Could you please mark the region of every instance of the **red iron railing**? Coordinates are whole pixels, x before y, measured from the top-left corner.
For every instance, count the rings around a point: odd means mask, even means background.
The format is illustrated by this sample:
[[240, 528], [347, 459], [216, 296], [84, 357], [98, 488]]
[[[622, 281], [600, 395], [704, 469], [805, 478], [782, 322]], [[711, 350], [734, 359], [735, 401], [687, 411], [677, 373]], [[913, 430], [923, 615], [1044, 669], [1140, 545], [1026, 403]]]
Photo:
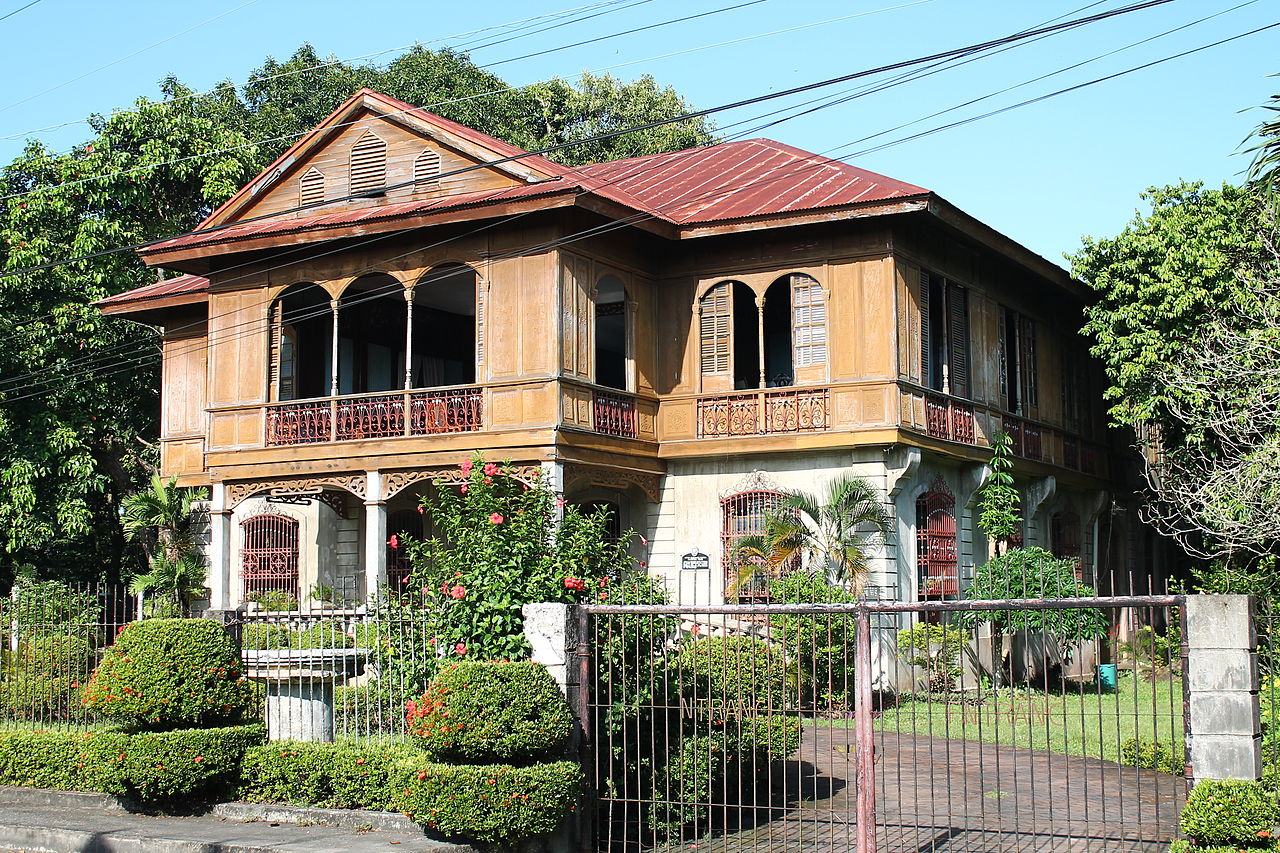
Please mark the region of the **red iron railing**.
[[339, 400], [336, 406], [336, 440], [353, 440], [404, 435], [404, 401], [402, 396], [389, 397], [381, 396]]
[[637, 438], [636, 402], [634, 397], [610, 392], [593, 391], [593, 423], [595, 432], [618, 437]]
[[792, 389], [706, 397], [698, 399], [698, 433], [700, 437], [740, 436], [821, 431], [829, 428], [830, 421], [828, 389]]
[[266, 443], [270, 446], [326, 442], [331, 440], [332, 411], [329, 401], [317, 402], [286, 405], [272, 408], [267, 411], [266, 429], [267, 427]]
[[766, 392], [765, 397], [765, 419], [764, 432], [768, 434], [817, 431], [827, 429], [829, 425], [829, 412], [827, 389], [808, 390], [800, 389], [791, 389], [784, 391]]
[[422, 435], [467, 432], [480, 430], [483, 425], [483, 394], [480, 388], [460, 388], [447, 390], [414, 392], [410, 397], [411, 425], [410, 435]]
[[925, 395], [927, 434], [933, 437], [969, 444], [976, 444], [976, 434], [973, 406], [960, 403], [935, 395]]
[[1033, 460], [1042, 460], [1044, 456], [1043, 451], [1042, 433], [1040, 427], [1026, 422], [1023, 426], [1023, 451], [1026, 458]]
[[709, 437], [755, 435], [760, 433], [759, 398], [755, 393], [747, 395], [729, 395], [701, 398], [698, 402], [698, 433], [700, 437]]
[[1020, 420], [1009, 418], [1003, 419], [1003, 430], [1010, 436], [1010, 450], [1013, 455], [1018, 456], [1025, 456], [1024, 447], [1023, 424]]
[[1079, 439], [1071, 436], [1063, 435], [1063, 463], [1065, 467], [1076, 470], [1080, 469], [1080, 444]]
[[[474, 431], [481, 429], [483, 412], [482, 391], [478, 388], [452, 388], [447, 389], [340, 398], [272, 406], [266, 411], [266, 445], [276, 446]], [[406, 430], [406, 401], [408, 426]]]

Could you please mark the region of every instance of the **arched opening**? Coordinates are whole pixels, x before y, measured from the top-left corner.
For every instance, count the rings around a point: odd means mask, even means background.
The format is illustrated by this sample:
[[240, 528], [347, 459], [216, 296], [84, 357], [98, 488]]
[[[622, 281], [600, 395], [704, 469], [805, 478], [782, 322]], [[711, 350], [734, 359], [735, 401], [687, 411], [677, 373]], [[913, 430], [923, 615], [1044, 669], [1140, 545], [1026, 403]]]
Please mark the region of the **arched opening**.
[[919, 599], [943, 599], [957, 596], [959, 592], [957, 533], [954, 498], [950, 492], [935, 486], [934, 490], [926, 493], [917, 500], [916, 509], [918, 589]]
[[741, 539], [746, 536], [765, 534], [766, 517], [778, 511], [785, 496], [782, 492], [767, 490], [754, 490], [731, 495], [721, 500], [722, 514], [722, 564], [725, 569], [725, 581], [726, 597], [734, 597], [741, 602], [767, 602], [770, 598], [770, 584], [773, 579], [794, 568], [795, 564], [784, 566], [772, 573], [764, 569], [763, 562], [760, 558], [741, 558], [736, 553]]
[[388, 534], [386, 567], [387, 565], [387, 587], [390, 592], [403, 592], [413, 571], [403, 539], [408, 536], [416, 540], [422, 540], [424, 530], [423, 515], [416, 509], [396, 510], [389, 514], [387, 526]]
[[734, 389], [753, 389], [759, 387], [760, 380], [759, 316], [756, 304], [754, 291], [744, 283], [735, 281], [732, 285], [732, 324]]
[[1080, 517], [1074, 512], [1066, 511], [1053, 514], [1051, 521], [1051, 545], [1054, 556], [1074, 562], [1076, 579], [1083, 579]]
[[254, 600], [266, 594], [289, 595], [295, 603], [299, 600], [299, 523], [293, 519], [279, 514], [261, 514], [245, 519], [241, 524], [242, 532], [241, 565], [242, 601]]
[[338, 386], [340, 395], [383, 392], [403, 388], [404, 345], [406, 322], [406, 310], [403, 287], [397, 280], [387, 274], [375, 274], [359, 278], [344, 291], [339, 304], [339, 359]]
[[606, 275], [597, 282], [595, 305], [595, 382], [600, 385], [621, 390], [628, 390], [626, 301], [626, 294], [622, 281], [615, 276]]
[[774, 281], [766, 291], [763, 309], [764, 371], [766, 387], [784, 387], [793, 385], [795, 376], [792, 343], [792, 311], [791, 276], [785, 276]]
[[332, 314], [329, 293], [314, 283], [302, 283], [291, 286], [277, 299], [273, 308], [272, 355], [275, 377], [273, 392], [275, 399], [283, 401], [328, 396], [331, 390]]
[[608, 543], [615, 544], [622, 536], [621, 515], [621, 508], [615, 501], [601, 500], [593, 501], [578, 501], [573, 504], [583, 515], [592, 515], [603, 511], [606, 515], [605, 539]]
[[420, 279], [414, 290], [414, 306], [411, 381], [414, 389], [469, 384], [476, 382], [477, 326], [477, 276], [474, 270], [464, 264], [445, 264], [433, 268]]

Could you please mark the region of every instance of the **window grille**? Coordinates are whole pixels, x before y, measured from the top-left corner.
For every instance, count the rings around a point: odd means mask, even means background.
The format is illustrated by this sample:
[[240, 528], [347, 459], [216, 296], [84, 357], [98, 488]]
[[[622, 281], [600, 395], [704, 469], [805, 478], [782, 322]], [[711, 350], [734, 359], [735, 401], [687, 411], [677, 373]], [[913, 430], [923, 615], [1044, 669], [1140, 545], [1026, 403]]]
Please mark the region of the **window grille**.
[[1058, 558], [1073, 561], [1075, 565], [1075, 572], [1077, 579], [1082, 579], [1083, 570], [1080, 517], [1075, 513], [1068, 511], [1054, 514], [1051, 519], [1052, 553]]
[[918, 498], [916, 509], [919, 598], [924, 599], [955, 597], [959, 592], [957, 533], [954, 498], [948, 491], [934, 490]]
[[730, 324], [731, 310], [729, 282], [721, 282], [715, 285], [702, 296], [699, 302], [700, 328], [700, 351], [701, 371], [703, 375], [723, 373], [728, 372], [730, 365]]
[[[388, 590], [392, 592], [404, 592], [412, 572], [412, 567], [403, 538], [407, 535], [419, 540], [423, 538], [423, 517], [416, 509], [396, 511], [389, 516], [387, 528], [388, 532], [386, 569]], [[396, 547], [391, 547], [392, 537], [395, 536]]]
[[249, 600], [262, 593], [274, 591], [288, 592], [296, 601], [299, 597], [299, 525], [296, 520], [277, 514], [264, 514], [251, 517], [241, 523], [243, 539], [241, 554], [241, 575], [244, 600]]
[[826, 364], [827, 359], [827, 315], [825, 294], [821, 285], [809, 276], [797, 273], [792, 278], [793, 331], [795, 367], [801, 367]]
[[[772, 574], [763, 570], [763, 561], [759, 558], [740, 559], [734, 556], [740, 540], [747, 535], [764, 535], [766, 516], [777, 513], [786, 495], [780, 492], [768, 490], [753, 490], [732, 495], [722, 500], [722, 564], [725, 568], [726, 593], [736, 590], [736, 597], [741, 601], [767, 601], [769, 597], [769, 582], [778, 575], [795, 568], [794, 563], [782, 567]], [[747, 581], [739, 582], [749, 560], [759, 568]]]
[[431, 149], [424, 149], [414, 161], [414, 175], [415, 189], [434, 189], [439, 187], [440, 157], [438, 153]]
[[366, 132], [355, 144], [351, 150], [350, 169], [350, 191], [352, 195], [381, 189], [385, 186], [386, 162], [386, 143], [370, 132]]
[[325, 198], [325, 183], [323, 174], [315, 168], [310, 168], [300, 177], [300, 204], [307, 205], [323, 202]]

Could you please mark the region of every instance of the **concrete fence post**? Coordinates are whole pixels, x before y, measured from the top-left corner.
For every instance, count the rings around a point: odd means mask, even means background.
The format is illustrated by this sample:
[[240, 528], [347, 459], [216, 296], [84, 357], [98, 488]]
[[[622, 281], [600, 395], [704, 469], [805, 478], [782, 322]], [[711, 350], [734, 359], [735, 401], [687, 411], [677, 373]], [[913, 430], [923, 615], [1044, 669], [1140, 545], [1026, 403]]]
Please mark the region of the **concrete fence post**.
[[1186, 598], [1185, 617], [1187, 733], [1189, 763], [1193, 780], [1208, 779], [1260, 779], [1262, 767], [1259, 704], [1259, 682], [1252, 597], [1244, 595], [1191, 595]]

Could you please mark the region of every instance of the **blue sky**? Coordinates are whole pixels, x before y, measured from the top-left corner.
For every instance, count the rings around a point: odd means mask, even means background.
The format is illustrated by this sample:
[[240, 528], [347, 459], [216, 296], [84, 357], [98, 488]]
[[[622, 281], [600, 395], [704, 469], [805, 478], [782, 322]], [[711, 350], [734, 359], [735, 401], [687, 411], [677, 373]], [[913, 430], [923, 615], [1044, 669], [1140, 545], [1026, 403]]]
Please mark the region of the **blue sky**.
[[[1079, 245], [1081, 234], [1112, 235], [1133, 215], [1144, 187], [1186, 180], [1237, 181], [1248, 160], [1235, 152], [1263, 115], [1256, 107], [1280, 89], [1280, 27], [1009, 112], [900, 143], [901, 138], [1179, 53], [1280, 21], [1274, 0], [1176, 0], [1165, 5], [1041, 40], [762, 129], [764, 105], [716, 116], [727, 132], [767, 136], [929, 188], [1054, 262]], [[34, 136], [61, 150], [87, 137], [85, 124], [41, 130], [157, 95], [157, 82], [169, 73], [200, 89], [227, 79], [239, 82], [268, 55], [283, 59], [306, 40], [324, 54], [383, 62], [416, 41], [435, 47], [516, 35], [509, 23], [585, 6], [592, 0], [491, 1], [483, 5], [385, 0], [350, 3], [243, 0], [196, 4], [134, 0], [124, 3], [41, 0], [0, 22], [0, 78], [10, 82], [0, 97], [0, 137], [0, 158], [19, 155], [23, 136]], [[760, 0], [699, 19], [499, 65], [493, 71], [514, 84], [602, 69], [627, 79], [647, 72], [704, 108], [988, 39], [1045, 23], [1120, 7], [1124, 0], [1024, 0], [1018, 3], [975, 0]], [[591, 18], [472, 52], [481, 65], [661, 21], [742, 4], [745, 0], [620, 0], [587, 12]], [[31, 0], [0, 0], [1, 16]], [[828, 91], [852, 93], [853, 84]]]

